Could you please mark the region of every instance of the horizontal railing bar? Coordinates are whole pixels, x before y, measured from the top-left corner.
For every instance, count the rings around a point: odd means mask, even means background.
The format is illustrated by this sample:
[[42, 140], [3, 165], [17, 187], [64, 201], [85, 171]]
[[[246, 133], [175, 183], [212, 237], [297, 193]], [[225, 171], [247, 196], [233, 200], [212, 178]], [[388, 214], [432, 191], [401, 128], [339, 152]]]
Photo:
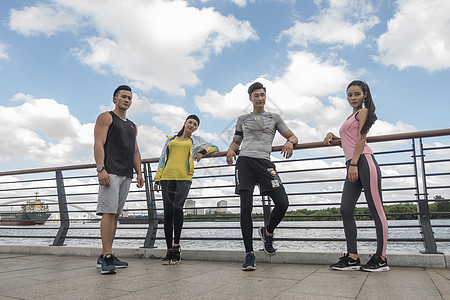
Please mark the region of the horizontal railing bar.
[[[385, 135], [373, 136], [367, 137], [367, 143], [394, 141], [418, 138], [431, 137], [450, 135], [450, 127], [449, 129], [445, 129], [404, 133]], [[92, 163], [90, 164], [74, 165], [54, 167], [30, 169], [0, 172], [0, 176], [11, 175], [15, 175], [48, 172], [63, 171], [95, 168], [96, 164]], [[309, 143], [301, 143], [294, 146], [294, 149], [312, 149], [316, 148], [331, 147], [323, 145], [323, 142], [311, 142]], [[226, 151], [209, 153], [208, 157], [221, 157], [226, 156]], [[158, 163], [159, 158], [142, 159], [142, 163]], [[272, 146], [272, 152], [281, 152], [282, 146]], [[340, 146], [340, 141], [333, 141], [331, 146]]]
[[449, 162], [450, 162], [450, 159], [441, 159], [437, 160], [424, 160], [424, 163], [428, 164], [433, 163]]
[[450, 149], [450, 146], [442, 146], [440, 147], [424, 147], [423, 150], [428, 150], [426, 151], [435, 150], [439, 150]]
[[441, 173], [426, 173], [427, 178], [429, 176], [446, 176], [450, 175], [450, 172], [445, 172]]

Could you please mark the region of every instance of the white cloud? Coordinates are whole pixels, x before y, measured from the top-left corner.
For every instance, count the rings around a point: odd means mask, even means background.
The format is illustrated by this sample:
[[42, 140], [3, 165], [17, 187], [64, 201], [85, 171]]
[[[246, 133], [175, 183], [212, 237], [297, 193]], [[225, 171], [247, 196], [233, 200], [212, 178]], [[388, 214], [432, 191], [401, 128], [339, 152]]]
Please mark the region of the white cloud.
[[9, 58], [6, 50], [7, 46], [6, 44], [0, 42], [0, 60], [8, 60]]
[[[230, 0], [231, 2], [240, 7], [245, 7], [247, 4], [247, 0]], [[211, 0], [201, 0], [202, 3], [206, 3], [211, 2]], [[249, 2], [254, 2], [254, 0], [249, 0]]]
[[319, 9], [319, 14], [311, 18], [311, 22], [304, 22], [296, 21], [294, 26], [281, 32], [278, 39], [289, 38], [289, 46], [299, 45], [305, 47], [310, 43], [320, 43], [349, 45], [353, 46], [359, 44], [366, 39], [366, 31], [379, 23], [379, 18], [374, 15], [374, 9], [371, 2], [367, 0], [360, 0], [356, 1], [352, 0], [316, 0], [315, 3]]
[[[284, 118], [301, 120], [303, 122], [314, 122], [320, 127], [324, 120], [340, 121], [345, 117], [347, 106], [336, 100], [330, 100], [331, 106], [324, 105], [317, 97], [344, 91], [346, 85], [353, 77], [351, 72], [347, 70], [346, 62], [341, 60], [335, 61], [333, 56], [326, 60], [322, 60], [308, 52], [293, 52], [289, 54], [290, 64], [283, 75], [273, 80], [262, 78], [254, 79], [263, 83], [267, 88], [267, 100], [266, 105], [268, 110], [280, 113]], [[228, 93], [223, 95], [208, 88], [204, 95], [196, 95], [195, 100], [196, 106], [203, 112], [220, 119], [231, 120], [237, 116], [252, 110], [251, 103], [248, 98], [247, 88], [252, 82], [244, 84], [239, 83]]]
[[70, 30], [74, 30], [78, 27], [79, 21], [72, 11], [68, 8], [43, 4], [39, 4], [35, 6], [24, 7], [22, 10], [11, 9], [9, 26], [11, 30], [18, 32], [26, 36], [34, 36], [42, 34], [49, 36], [57, 34], [59, 32]]
[[151, 119], [155, 122], [159, 124], [164, 125], [169, 128], [170, 132], [177, 133], [182, 127], [184, 123], [185, 119], [189, 114], [189, 113], [185, 111], [183, 107], [167, 104], [159, 103], [155, 103], [151, 105], [152, 112], [156, 115]]
[[[76, 31], [79, 22], [94, 29], [97, 35], [81, 37], [81, 46], [71, 50], [81, 63], [86, 65], [101, 73], [112, 73], [125, 78], [137, 88], [144, 90], [159, 89], [171, 94], [184, 95], [184, 87], [196, 85], [199, 81], [196, 72], [202, 69], [211, 55], [217, 55], [225, 48], [230, 47], [235, 43], [257, 39], [256, 33], [248, 21], [237, 20], [234, 16], [223, 16], [212, 8], [199, 9], [188, 6], [188, 2], [179, 0], [171, 1], [156, 0], [152, 1], [131, 0], [127, 1], [115, 1], [109, 0], [97, 1], [81, 0], [77, 1], [61, 0], [53, 0], [51, 5], [39, 5], [24, 8], [20, 11], [12, 10], [9, 23], [10, 28], [25, 35], [55, 34], [59, 31]], [[71, 17], [64, 18], [68, 13]]]
[[166, 140], [166, 136], [163, 131], [154, 126], [147, 126], [143, 125], [138, 127], [138, 138], [137, 136], [138, 143], [141, 153], [141, 158], [152, 158], [159, 157], [161, 153], [162, 146]]
[[450, 68], [450, 2], [446, 0], [399, 0], [396, 14], [388, 23], [388, 31], [380, 36], [378, 40], [378, 45], [379, 57], [375, 58], [384, 65], [393, 65], [401, 70], [413, 66], [419, 67], [432, 71], [440, 70]]
[[14, 109], [13, 114], [8, 117], [14, 118], [16, 122], [22, 124], [23, 126], [45, 134], [48, 138], [55, 139], [59, 139], [65, 137], [73, 138], [76, 134], [76, 129], [81, 126], [78, 120], [70, 114], [69, 109], [66, 105], [62, 105], [51, 99], [36, 99], [29, 95], [18, 94], [13, 97], [17, 100], [21, 98], [26, 101], [22, 105]]
[[[140, 114], [147, 113], [152, 110], [151, 104], [149, 99], [145, 98], [141, 98], [139, 94], [135, 93], [133, 93], [132, 103], [131, 107], [127, 110], [127, 117], [131, 117]], [[115, 106], [111, 96], [111, 102], [107, 105], [100, 105], [99, 107], [100, 111], [110, 111], [114, 110]]]
[[338, 60], [332, 54], [327, 58], [323, 60], [311, 53], [307, 52], [289, 52], [290, 64], [283, 75], [278, 81], [282, 82], [298, 96], [323, 96], [332, 94], [342, 90], [353, 77], [352, 73], [347, 68], [347, 63], [343, 60]]
[[[0, 118], [4, 121], [4, 125], [0, 128], [0, 161], [10, 161], [16, 159], [27, 159], [35, 162], [40, 166], [93, 163], [94, 123], [81, 124], [70, 112], [67, 106], [59, 103], [52, 99], [38, 99], [31, 95], [19, 93], [12, 98], [13, 102], [18, 104], [10, 107], [0, 106]], [[138, 142], [142, 157], [159, 157], [162, 145], [166, 138], [166, 133], [154, 126], [144, 126], [138, 126]], [[158, 111], [160, 115], [156, 117], [159, 121], [179, 130], [182, 125], [187, 114], [182, 108], [161, 104], [151, 104], [141, 99], [137, 96], [132, 106], [138, 104], [148, 104], [152, 110]], [[107, 111], [113, 108], [105, 107]], [[174, 122], [166, 122], [170, 119]]]
[[5, 161], [16, 159], [28, 159], [36, 162], [40, 165], [62, 165], [92, 162], [93, 158], [92, 150], [93, 144], [93, 124], [82, 124], [74, 117], [70, 113], [68, 107], [51, 99], [37, 99], [30, 95], [18, 94], [13, 97], [14, 102], [21, 102], [19, 105], [10, 107], [0, 106], [0, 117], [4, 120], [4, 124], [0, 129], [0, 160]]
[[[345, 87], [354, 77], [347, 67], [347, 63], [342, 60], [335, 60], [333, 56], [325, 60], [317, 57], [313, 54], [308, 52], [292, 52], [289, 56], [291, 63], [280, 77], [270, 80], [263, 78], [258, 78], [253, 81], [260, 81], [267, 89], [266, 109], [280, 114], [290, 128], [298, 137], [302, 143], [321, 141], [327, 132], [331, 131], [338, 135], [339, 127], [351, 111], [346, 99], [332, 95], [345, 95]], [[235, 120], [241, 114], [252, 111], [251, 103], [248, 99], [247, 88], [252, 82], [244, 84], [239, 83], [228, 93], [223, 95], [216, 91], [209, 89], [204, 94], [195, 96], [195, 104], [199, 110], [213, 117], [230, 121], [229, 127], [220, 134], [223, 140], [230, 141], [234, 132]], [[416, 127], [400, 122], [393, 124], [378, 120], [370, 131], [370, 135], [381, 135], [401, 132], [416, 131]], [[280, 135], [276, 135], [274, 145], [282, 144], [284, 140]], [[339, 149], [325, 150], [340, 153]], [[329, 96], [324, 99], [319, 98]], [[324, 150], [319, 148], [319, 152]]]

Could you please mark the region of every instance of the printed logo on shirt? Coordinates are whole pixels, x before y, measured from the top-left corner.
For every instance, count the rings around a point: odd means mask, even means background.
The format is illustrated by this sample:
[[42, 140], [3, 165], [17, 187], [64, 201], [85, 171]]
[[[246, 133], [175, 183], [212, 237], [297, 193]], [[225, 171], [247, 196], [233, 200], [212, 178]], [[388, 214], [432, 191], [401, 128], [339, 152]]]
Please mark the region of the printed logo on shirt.
[[277, 174], [276, 170], [275, 170], [272, 168], [267, 168], [267, 170], [271, 175], [275, 176]]
[[273, 188], [279, 187], [280, 185], [280, 184], [279, 180], [272, 180], [271, 183]]

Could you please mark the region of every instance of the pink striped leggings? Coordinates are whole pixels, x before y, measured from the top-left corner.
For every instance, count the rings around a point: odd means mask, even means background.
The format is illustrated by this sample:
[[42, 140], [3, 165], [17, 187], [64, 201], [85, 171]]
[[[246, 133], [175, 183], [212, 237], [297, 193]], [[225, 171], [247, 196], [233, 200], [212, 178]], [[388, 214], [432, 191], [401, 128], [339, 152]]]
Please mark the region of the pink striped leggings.
[[[362, 154], [358, 162], [358, 181], [351, 183], [348, 179], [348, 174], [346, 177], [343, 189], [340, 211], [342, 216], [347, 245], [347, 252], [357, 254], [357, 229], [354, 214], [356, 204], [363, 189], [370, 212], [375, 224], [377, 240], [377, 246], [376, 255], [385, 256], [388, 233], [388, 225], [382, 202], [381, 183], [381, 172], [377, 162], [372, 154]], [[347, 175], [350, 162], [350, 160], [346, 162], [347, 167]]]

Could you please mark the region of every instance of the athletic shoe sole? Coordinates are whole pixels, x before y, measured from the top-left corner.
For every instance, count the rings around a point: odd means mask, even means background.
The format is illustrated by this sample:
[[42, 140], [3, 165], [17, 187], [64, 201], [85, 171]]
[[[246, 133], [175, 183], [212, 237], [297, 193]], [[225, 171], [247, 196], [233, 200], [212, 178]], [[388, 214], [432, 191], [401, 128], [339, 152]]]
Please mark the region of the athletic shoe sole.
[[262, 242], [263, 242], [263, 249], [266, 254], [271, 255], [275, 254], [276, 249], [274, 252], [270, 252], [266, 250], [265, 243], [265, 231], [263, 234], [262, 230], [265, 230], [265, 227], [262, 227], [258, 229], [258, 233], [260, 237]]
[[383, 272], [391, 270], [389, 266], [384, 266], [386, 267], [375, 268], [377, 269], [363, 268], [361, 266], [361, 270], [363, 271], [370, 272]]
[[[116, 265], [115, 264], [116, 268], [125, 268], [128, 266], [122, 265], [124, 266]], [[96, 268], [101, 269], [102, 266], [100, 262], [100, 264], [98, 263], [97, 262]]]
[[246, 266], [248, 267], [242, 267], [242, 270], [245, 271], [252, 271], [256, 270], [256, 267], [250, 266]]
[[362, 268], [359, 266], [350, 266], [346, 267], [342, 267], [344, 268], [338, 267], [331, 267], [332, 269], [342, 271], [358, 271]]
[[175, 265], [180, 264], [181, 260], [182, 251], [180, 248], [180, 259], [177, 261], [172, 261], [171, 259], [170, 263], [171, 265]]
[[108, 270], [101, 270], [101, 274], [105, 274], [103, 275], [108, 274], [115, 274], [116, 272], [116, 270], [115, 269], [112, 269]]

